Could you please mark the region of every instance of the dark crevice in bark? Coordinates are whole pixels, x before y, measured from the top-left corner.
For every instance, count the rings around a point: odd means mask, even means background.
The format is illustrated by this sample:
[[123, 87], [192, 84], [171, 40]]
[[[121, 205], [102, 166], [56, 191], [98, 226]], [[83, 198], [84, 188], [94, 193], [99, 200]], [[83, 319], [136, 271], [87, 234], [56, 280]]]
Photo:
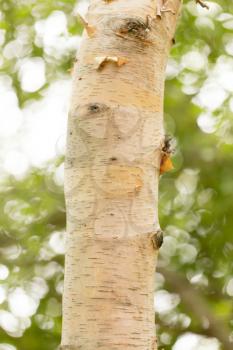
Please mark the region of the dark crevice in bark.
[[154, 234], [153, 235], [151, 238], [155, 249], [157, 250], [162, 246], [163, 242], [163, 232], [160, 228], [159, 230], [156, 230], [158, 231]]

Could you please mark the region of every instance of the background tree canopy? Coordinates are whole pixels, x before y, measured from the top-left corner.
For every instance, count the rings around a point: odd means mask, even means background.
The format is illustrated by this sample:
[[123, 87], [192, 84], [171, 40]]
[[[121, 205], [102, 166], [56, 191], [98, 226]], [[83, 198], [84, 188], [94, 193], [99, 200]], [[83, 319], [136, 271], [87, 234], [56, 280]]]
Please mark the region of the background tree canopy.
[[[82, 28], [75, 14], [85, 12], [87, 2], [70, 0], [0, 0], [0, 118], [1, 124], [0, 137], [0, 213], [0, 350], [55, 350], [60, 343], [61, 321], [61, 299], [63, 284], [65, 213], [63, 190], [63, 171], [65, 131], [71, 81], [70, 71], [79, 43]], [[172, 136], [176, 146], [173, 171], [163, 176], [160, 183], [160, 223], [165, 232], [165, 239], [160, 255], [155, 298], [156, 320], [161, 350], [213, 350], [233, 348], [232, 318], [233, 274], [233, 244], [232, 239], [233, 217], [233, 118], [233, 2], [226, 0], [208, 2], [210, 10], [203, 9], [190, 0], [185, 0], [175, 42], [172, 49], [167, 70], [165, 101], [165, 123], [166, 133]]]

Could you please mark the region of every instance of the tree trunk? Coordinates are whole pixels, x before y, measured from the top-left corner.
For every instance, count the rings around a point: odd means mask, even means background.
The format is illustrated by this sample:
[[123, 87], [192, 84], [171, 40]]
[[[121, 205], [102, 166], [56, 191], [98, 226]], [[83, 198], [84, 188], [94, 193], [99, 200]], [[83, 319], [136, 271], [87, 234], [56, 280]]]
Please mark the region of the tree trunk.
[[159, 172], [164, 141], [163, 118], [163, 100], [165, 71], [169, 50], [172, 44], [179, 7], [181, 0], [171, 0], [164, 4], [162, 0], [92, 0], [88, 12], [88, 24], [84, 21], [86, 29], [74, 69], [73, 78], [73, 91], [69, 119], [65, 173], [65, 190], [67, 210], [67, 246], [63, 303], [63, 325], [61, 349], [86, 350], [125, 350], [129, 349], [148, 350], [156, 350], [156, 343], [154, 319], [154, 295], [156, 259], [161, 240], [157, 213]]

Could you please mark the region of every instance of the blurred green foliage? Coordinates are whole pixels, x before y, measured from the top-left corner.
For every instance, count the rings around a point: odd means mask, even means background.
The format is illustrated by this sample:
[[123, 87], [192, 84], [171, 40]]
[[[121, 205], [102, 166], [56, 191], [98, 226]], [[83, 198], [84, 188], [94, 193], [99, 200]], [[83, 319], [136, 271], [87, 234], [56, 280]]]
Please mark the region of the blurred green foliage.
[[[167, 133], [172, 135], [177, 144], [174, 159], [175, 170], [163, 176], [160, 185], [160, 221], [165, 233], [165, 240], [161, 251], [157, 276], [157, 297], [168, 295], [173, 304], [167, 311], [158, 309], [156, 320], [158, 327], [160, 349], [170, 350], [180, 334], [188, 332], [219, 337], [213, 327], [217, 322], [223, 349], [230, 349], [227, 344], [233, 337], [230, 330], [233, 325], [232, 315], [233, 277], [233, 244], [232, 240], [233, 220], [233, 125], [232, 114], [233, 110], [232, 83], [220, 84], [214, 70], [218, 63], [222, 64], [222, 73], [226, 62], [233, 68], [233, 2], [226, 0], [217, 0], [213, 12], [207, 16], [203, 15], [203, 9], [198, 10], [194, 2], [185, 1], [176, 37], [176, 43], [172, 49], [165, 96], [165, 122]], [[64, 162], [62, 157], [53, 161], [43, 169], [32, 169], [23, 179], [17, 180], [12, 175], [0, 182], [0, 272], [8, 271], [0, 284], [0, 344], [12, 344], [19, 350], [55, 350], [60, 343], [61, 321], [61, 301], [64, 258], [62, 244], [65, 227], [65, 210], [63, 190], [55, 181], [55, 171]], [[76, 1], [72, 0], [14, 0], [1, 1], [0, 28], [5, 37], [0, 58], [0, 74], [7, 74], [11, 76], [21, 107], [28, 101], [41, 98], [43, 91], [71, 67], [75, 51], [69, 50], [58, 57], [50, 54], [36, 40], [35, 23], [50, 16], [54, 11], [63, 11], [67, 17], [68, 35], [72, 37], [81, 33], [81, 27], [72, 13]], [[46, 65], [46, 84], [38, 91], [31, 93], [21, 90], [17, 64], [23, 57], [44, 57]], [[214, 108], [205, 103], [206, 96], [203, 90], [209, 79], [224, 90], [225, 96], [222, 102]], [[27, 316], [10, 316], [15, 307], [8, 297], [16, 292], [22, 297], [22, 290], [31, 297], [31, 310], [20, 310]], [[18, 56], [4, 54], [4, 48], [18, 38], [21, 31], [27, 32], [25, 50]], [[193, 56], [194, 63], [186, 58], [189, 52], [198, 52], [199, 56]], [[200, 301], [206, 307], [192, 309], [191, 304]], [[190, 298], [184, 297], [182, 289], [190, 293]], [[217, 100], [220, 92], [216, 91], [212, 98]], [[177, 287], [173, 277], [177, 274], [179, 283]], [[199, 57], [205, 64], [196, 62]]]

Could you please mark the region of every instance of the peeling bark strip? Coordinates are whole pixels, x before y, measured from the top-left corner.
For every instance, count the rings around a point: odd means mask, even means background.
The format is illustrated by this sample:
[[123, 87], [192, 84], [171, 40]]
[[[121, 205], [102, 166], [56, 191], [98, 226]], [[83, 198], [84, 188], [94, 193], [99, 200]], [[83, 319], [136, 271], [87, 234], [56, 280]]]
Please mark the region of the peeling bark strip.
[[93, 26], [89, 25], [89, 23], [79, 14], [78, 13], [78, 18], [83, 25], [86, 30], [89, 37], [95, 36], [94, 35], [96, 30]]
[[[157, 255], [163, 236], [158, 223], [157, 207], [158, 201], [158, 186], [161, 158], [164, 153], [163, 102], [165, 71], [169, 51], [174, 33], [181, 0], [171, 0], [159, 8], [162, 15], [158, 17], [158, 7], [162, 1], [148, 0], [91, 0], [87, 20], [82, 20], [86, 28], [81, 47], [77, 55], [78, 63], [74, 68], [73, 77], [73, 91], [69, 118], [65, 172], [65, 191], [67, 211], [67, 246], [63, 303], [63, 311], [62, 350], [126, 350], [130, 349], [147, 350], [156, 350], [154, 317], [154, 275]], [[89, 22], [94, 29], [94, 36], [90, 31]]]
[[114, 63], [119, 67], [120, 67], [128, 62], [129, 61], [125, 58], [118, 57], [112, 56], [104, 56], [100, 57], [97, 57], [95, 58], [96, 62], [96, 69], [99, 70], [103, 68], [108, 62]]

